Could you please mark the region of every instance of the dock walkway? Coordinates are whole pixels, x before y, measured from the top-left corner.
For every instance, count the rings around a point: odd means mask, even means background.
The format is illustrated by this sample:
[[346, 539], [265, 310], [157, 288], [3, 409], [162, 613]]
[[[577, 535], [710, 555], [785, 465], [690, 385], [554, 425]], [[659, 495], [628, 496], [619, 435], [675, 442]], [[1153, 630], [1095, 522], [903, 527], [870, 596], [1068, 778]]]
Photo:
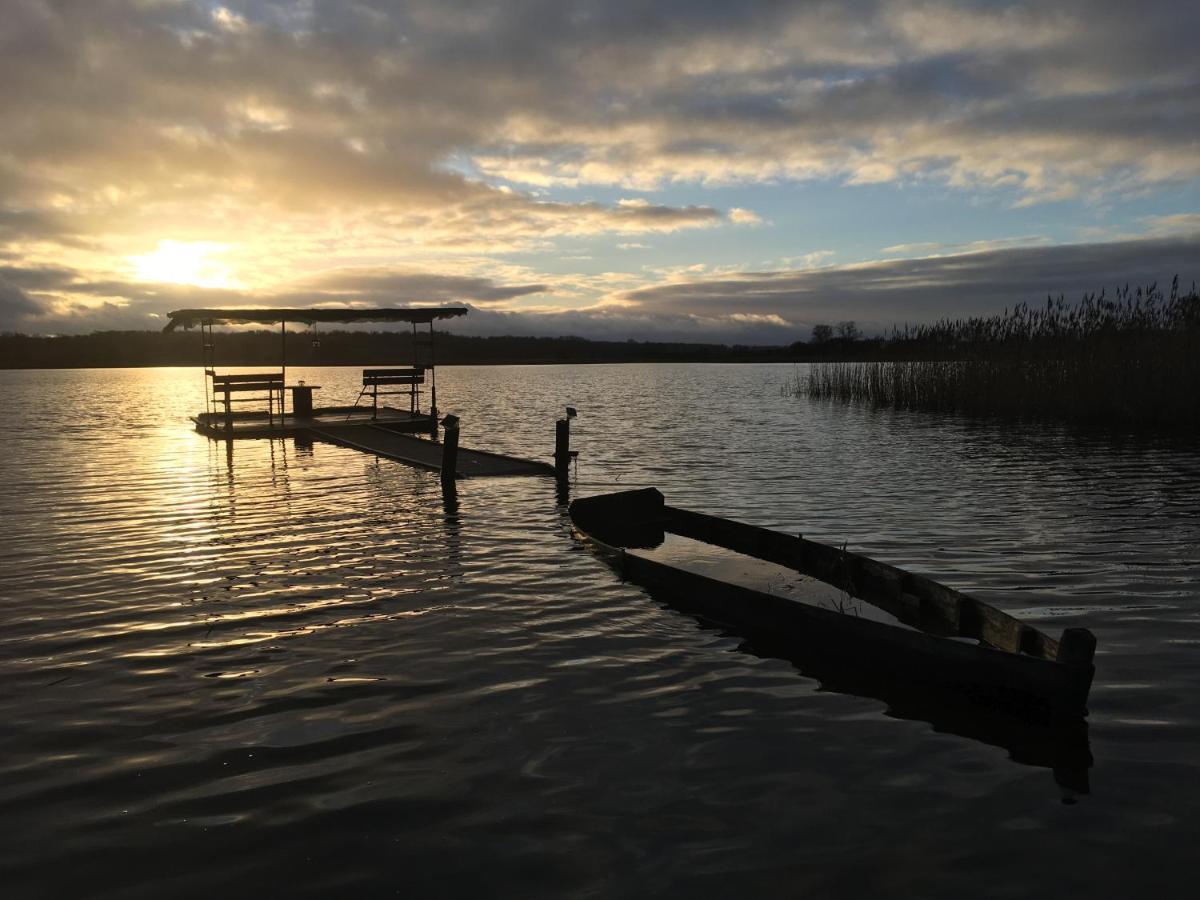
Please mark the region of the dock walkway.
[[292, 413], [270, 417], [266, 412], [238, 412], [229, 417], [230, 428], [226, 428], [226, 418], [220, 413], [200, 413], [192, 419], [198, 432], [213, 439], [274, 438], [302, 436], [314, 428], [336, 428], [345, 425], [360, 425], [368, 423], [378, 423], [392, 429], [413, 432], [429, 432], [436, 426], [434, 420], [430, 415], [381, 406], [374, 415], [372, 409], [354, 406], [338, 406], [315, 409], [310, 416], [298, 416]]
[[[313, 437], [429, 470], [440, 471], [443, 447], [441, 443], [398, 432], [382, 425], [363, 423], [309, 426], [307, 430]], [[463, 477], [556, 475], [553, 465], [459, 446], [457, 453], [457, 476]]]

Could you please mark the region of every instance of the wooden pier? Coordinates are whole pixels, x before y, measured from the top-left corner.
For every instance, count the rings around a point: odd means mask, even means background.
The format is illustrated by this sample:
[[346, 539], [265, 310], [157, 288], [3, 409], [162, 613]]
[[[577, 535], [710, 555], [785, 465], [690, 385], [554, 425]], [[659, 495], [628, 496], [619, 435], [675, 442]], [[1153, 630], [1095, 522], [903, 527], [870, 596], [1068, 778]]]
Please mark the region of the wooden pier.
[[314, 428], [336, 428], [347, 425], [377, 424], [396, 431], [415, 433], [432, 433], [436, 427], [436, 422], [431, 415], [384, 407], [380, 407], [374, 416], [371, 408], [347, 406], [336, 406], [313, 409], [310, 415], [303, 416], [292, 413], [268, 415], [264, 412], [235, 412], [227, 419], [223, 413], [200, 413], [192, 418], [198, 432], [213, 439], [222, 439], [304, 437]]
[[[224, 416], [201, 414], [193, 418], [198, 432], [214, 440], [290, 438], [306, 442], [321, 441], [369, 453], [418, 468], [441, 472], [447, 460], [446, 443], [436, 440], [437, 423], [428, 416], [382, 407], [373, 419], [371, 409], [347, 407], [316, 409], [310, 417], [276, 416], [270, 422], [265, 414], [253, 413], [234, 414], [233, 427], [229, 430]], [[443, 479], [462, 478], [543, 475], [558, 476], [562, 474], [556, 466], [548, 463], [455, 445], [451, 452], [453, 473], [443, 472]]]
[[[198, 432], [214, 440], [290, 438], [306, 441], [325, 441], [441, 473], [444, 484], [463, 477], [550, 475], [565, 479], [572, 455], [569, 450], [569, 422], [561, 419], [556, 426], [554, 465], [480, 450], [459, 447], [458, 417], [451, 415], [439, 423], [434, 346], [434, 321], [467, 314], [465, 307], [341, 308], [316, 307], [305, 309], [188, 309], [171, 312], [166, 331], [199, 325], [202, 342], [207, 409], [191, 418]], [[286, 339], [288, 322], [305, 324], [385, 322], [411, 324], [412, 363], [406, 368], [364, 368], [361, 389], [354, 406], [313, 407], [313, 395], [320, 385], [287, 382]], [[279, 324], [281, 339], [278, 371], [217, 372], [214, 325]], [[417, 326], [429, 325], [427, 358], [418, 360]], [[406, 396], [408, 410], [380, 405], [380, 397]], [[428, 390], [429, 406], [422, 412], [422, 395]], [[444, 441], [437, 442], [439, 424], [444, 428]], [[234, 404], [253, 404], [259, 408], [247, 410]], [[313, 349], [321, 344], [314, 331]]]
[[[443, 443], [400, 432], [384, 425], [367, 422], [308, 428], [308, 433], [317, 439], [370, 453], [420, 468], [441, 472], [446, 448]], [[494, 477], [503, 476], [556, 475], [557, 471], [552, 464], [462, 447], [455, 447], [454, 477]]]

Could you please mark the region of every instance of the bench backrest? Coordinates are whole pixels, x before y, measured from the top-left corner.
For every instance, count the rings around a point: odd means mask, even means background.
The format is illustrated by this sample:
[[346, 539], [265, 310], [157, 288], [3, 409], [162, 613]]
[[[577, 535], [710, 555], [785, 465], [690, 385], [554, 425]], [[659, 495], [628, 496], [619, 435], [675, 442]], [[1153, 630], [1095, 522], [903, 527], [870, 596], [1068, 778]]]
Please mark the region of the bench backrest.
[[425, 380], [424, 375], [425, 371], [424, 367], [414, 367], [410, 368], [378, 369], [365, 369], [362, 374], [364, 386], [393, 385], [412, 385], [423, 384]]
[[248, 374], [212, 375], [214, 393], [223, 393], [247, 391], [265, 391], [282, 389], [284, 378], [281, 373], [252, 373]]

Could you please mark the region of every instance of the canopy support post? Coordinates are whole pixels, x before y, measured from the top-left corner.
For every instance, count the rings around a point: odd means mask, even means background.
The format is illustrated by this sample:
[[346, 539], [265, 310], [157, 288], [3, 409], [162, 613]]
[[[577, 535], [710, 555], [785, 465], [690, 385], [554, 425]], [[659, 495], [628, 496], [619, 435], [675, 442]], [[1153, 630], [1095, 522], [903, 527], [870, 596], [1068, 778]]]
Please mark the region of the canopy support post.
[[202, 342], [202, 367], [204, 372], [206, 411], [210, 415], [214, 412], [213, 403], [213, 393], [211, 387], [210, 373], [215, 371], [215, 366], [212, 362], [213, 358], [210, 351], [211, 327], [206, 328], [206, 324], [202, 320], [200, 330]]
[[436, 390], [436, 369], [435, 360], [434, 327], [432, 318], [429, 323], [430, 349], [430, 359], [431, 403], [430, 415], [432, 422], [431, 431], [436, 438], [438, 423], [438, 414]]
[[286, 369], [286, 320], [281, 320], [281, 382], [279, 399], [281, 424], [285, 415], [285, 401]]

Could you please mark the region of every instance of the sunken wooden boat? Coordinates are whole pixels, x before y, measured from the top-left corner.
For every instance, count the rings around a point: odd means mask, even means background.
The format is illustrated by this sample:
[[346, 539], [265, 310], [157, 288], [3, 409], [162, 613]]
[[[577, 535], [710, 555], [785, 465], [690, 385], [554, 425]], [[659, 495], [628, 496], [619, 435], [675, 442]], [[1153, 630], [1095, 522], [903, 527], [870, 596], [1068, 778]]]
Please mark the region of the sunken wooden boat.
[[[626, 578], [673, 605], [744, 636], [769, 654], [791, 658], [833, 690], [882, 697], [904, 688], [907, 697], [952, 695], [969, 703], [1038, 723], [1075, 722], [1086, 732], [1086, 704], [1094, 672], [1095, 637], [1085, 628], [1067, 628], [1058, 640], [987, 604], [930, 579], [831, 545], [666, 505], [660, 492], [652, 488], [576, 499], [569, 512], [577, 531]], [[728, 577], [728, 560], [695, 562], [663, 550], [680, 538], [710, 546], [749, 562], [746, 572], [761, 562], [792, 575], [799, 588], [783, 579], [764, 582]]]

